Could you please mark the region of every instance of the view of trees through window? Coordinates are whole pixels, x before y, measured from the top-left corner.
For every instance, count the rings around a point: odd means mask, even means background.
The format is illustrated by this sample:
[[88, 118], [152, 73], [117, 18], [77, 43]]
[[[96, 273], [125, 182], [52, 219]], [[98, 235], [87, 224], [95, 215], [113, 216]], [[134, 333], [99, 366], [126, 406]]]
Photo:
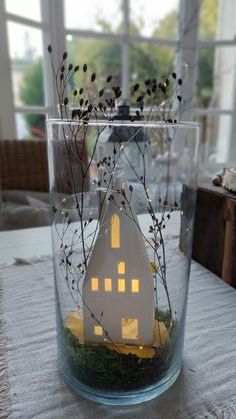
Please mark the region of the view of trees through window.
[[[96, 71], [98, 79], [103, 80], [109, 72], [116, 76], [116, 82], [121, 85], [121, 78], [122, 68], [121, 64], [122, 58], [122, 45], [120, 40], [106, 39], [85, 38], [71, 35], [67, 35], [67, 47], [72, 63], [87, 63], [91, 71]], [[175, 48], [163, 45], [141, 42], [133, 42], [130, 51], [130, 83], [138, 82], [149, 77], [155, 77], [162, 78], [169, 75], [175, 69]], [[195, 102], [196, 106], [202, 108], [209, 106], [213, 97], [214, 77], [214, 48], [199, 48], [197, 88]], [[28, 105], [32, 104], [39, 105], [43, 103], [43, 92], [42, 59], [38, 58], [32, 65], [23, 72], [22, 81], [19, 94], [21, 100], [23, 104]], [[215, 39], [217, 30], [218, 11], [215, 0], [202, 0], [200, 15], [199, 38]], [[177, 27], [178, 17], [178, 12], [173, 10], [160, 20], [152, 34], [152, 38], [178, 39]], [[40, 115], [29, 115], [25, 114], [25, 120], [28, 126], [37, 128], [39, 135], [45, 130], [44, 118]], [[114, 30], [108, 20], [98, 18], [97, 24], [100, 28], [100, 32], [111, 32]], [[85, 80], [83, 72], [78, 72], [76, 78], [73, 82], [79, 86], [90, 83], [89, 79]], [[130, 23], [130, 34], [141, 35], [140, 25], [133, 22]], [[121, 33], [123, 29], [121, 23], [114, 32]]]

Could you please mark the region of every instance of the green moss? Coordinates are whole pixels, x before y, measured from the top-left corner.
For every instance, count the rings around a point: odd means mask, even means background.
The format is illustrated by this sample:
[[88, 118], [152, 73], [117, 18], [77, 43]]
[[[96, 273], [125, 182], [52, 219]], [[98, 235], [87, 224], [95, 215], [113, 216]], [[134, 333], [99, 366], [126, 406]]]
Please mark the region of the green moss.
[[[170, 367], [175, 349], [176, 332], [171, 338], [169, 343], [155, 349], [155, 354], [153, 358], [139, 358], [137, 355], [131, 354], [126, 355], [110, 349], [103, 345], [80, 344], [79, 340], [67, 329], [65, 329], [65, 337], [66, 349], [69, 365], [74, 376], [83, 383], [92, 387], [112, 391], [122, 391], [142, 388], [153, 384], [164, 376]], [[170, 325], [170, 319], [165, 311], [159, 314], [162, 321]]]
[[169, 310], [165, 310], [157, 309], [156, 307], [155, 315], [155, 319], [156, 319], [161, 322], [164, 322], [165, 325], [168, 330], [173, 323], [173, 319], [172, 318]]

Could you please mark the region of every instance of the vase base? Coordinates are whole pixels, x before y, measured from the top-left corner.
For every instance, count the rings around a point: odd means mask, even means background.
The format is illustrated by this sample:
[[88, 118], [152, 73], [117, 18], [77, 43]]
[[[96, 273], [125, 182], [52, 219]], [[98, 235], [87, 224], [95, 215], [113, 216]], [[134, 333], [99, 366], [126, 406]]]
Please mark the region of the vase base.
[[174, 383], [178, 377], [181, 369], [181, 365], [177, 370], [171, 372], [161, 380], [156, 385], [150, 386], [142, 390], [109, 393], [100, 391], [87, 386], [81, 383], [71, 374], [69, 369], [62, 368], [61, 371], [66, 382], [70, 388], [79, 394], [86, 398], [103, 404], [112, 405], [132, 405], [137, 404], [151, 400], [159, 396], [170, 388]]

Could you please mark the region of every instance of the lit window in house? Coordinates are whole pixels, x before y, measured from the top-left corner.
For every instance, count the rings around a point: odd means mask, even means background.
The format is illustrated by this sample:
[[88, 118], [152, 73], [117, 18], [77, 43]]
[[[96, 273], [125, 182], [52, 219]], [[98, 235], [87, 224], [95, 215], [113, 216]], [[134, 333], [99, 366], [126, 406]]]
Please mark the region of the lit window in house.
[[95, 325], [94, 328], [94, 334], [98, 336], [101, 336], [103, 333], [102, 327], [99, 325]]
[[91, 290], [94, 291], [98, 291], [99, 289], [99, 287], [98, 278], [92, 277], [91, 280]]
[[138, 319], [123, 318], [121, 321], [122, 331], [122, 338], [125, 339], [138, 339]]
[[111, 219], [111, 247], [114, 248], [120, 248], [120, 220], [118, 215], [116, 214], [114, 214]]
[[118, 279], [118, 292], [125, 292], [125, 279]]
[[105, 278], [104, 281], [104, 288], [106, 292], [111, 292], [112, 290], [112, 282], [111, 278]]
[[132, 279], [132, 293], [138, 293], [139, 291], [139, 279]]
[[125, 262], [119, 262], [118, 265], [118, 274], [125, 274]]

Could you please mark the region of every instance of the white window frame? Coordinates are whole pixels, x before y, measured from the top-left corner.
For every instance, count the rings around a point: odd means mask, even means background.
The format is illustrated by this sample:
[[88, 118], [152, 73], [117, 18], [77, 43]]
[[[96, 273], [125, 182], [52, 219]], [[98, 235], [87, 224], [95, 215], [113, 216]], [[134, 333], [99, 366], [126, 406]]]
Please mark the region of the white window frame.
[[[50, 65], [47, 48], [50, 43], [54, 46], [54, 52], [55, 60], [59, 58], [65, 50], [65, 34], [63, 30], [64, 25], [63, 6], [63, 0], [41, 0], [41, 10], [42, 18], [40, 22], [35, 20], [16, 15], [12, 13], [8, 13], [5, 8], [4, 1], [0, 0], [0, 47], [1, 51], [0, 70], [0, 87], [1, 95], [5, 99], [0, 101], [0, 138], [16, 138], [16, 122], [15, 117], [17, 113], [38, 114], [43, 114], [52, 117], [56, 117], [55, 110], [57, 101], [53, 87], [53, 81], [50, 68]], [[11, 74], [11, 65], [7, 32], [7, 22], [12, 22], [24, 25], [30, 27], [42, 30], [43, 48], [44, 83], [45, 103], [41, 106], [18, 106], [14, 105], [13, 88]]]

